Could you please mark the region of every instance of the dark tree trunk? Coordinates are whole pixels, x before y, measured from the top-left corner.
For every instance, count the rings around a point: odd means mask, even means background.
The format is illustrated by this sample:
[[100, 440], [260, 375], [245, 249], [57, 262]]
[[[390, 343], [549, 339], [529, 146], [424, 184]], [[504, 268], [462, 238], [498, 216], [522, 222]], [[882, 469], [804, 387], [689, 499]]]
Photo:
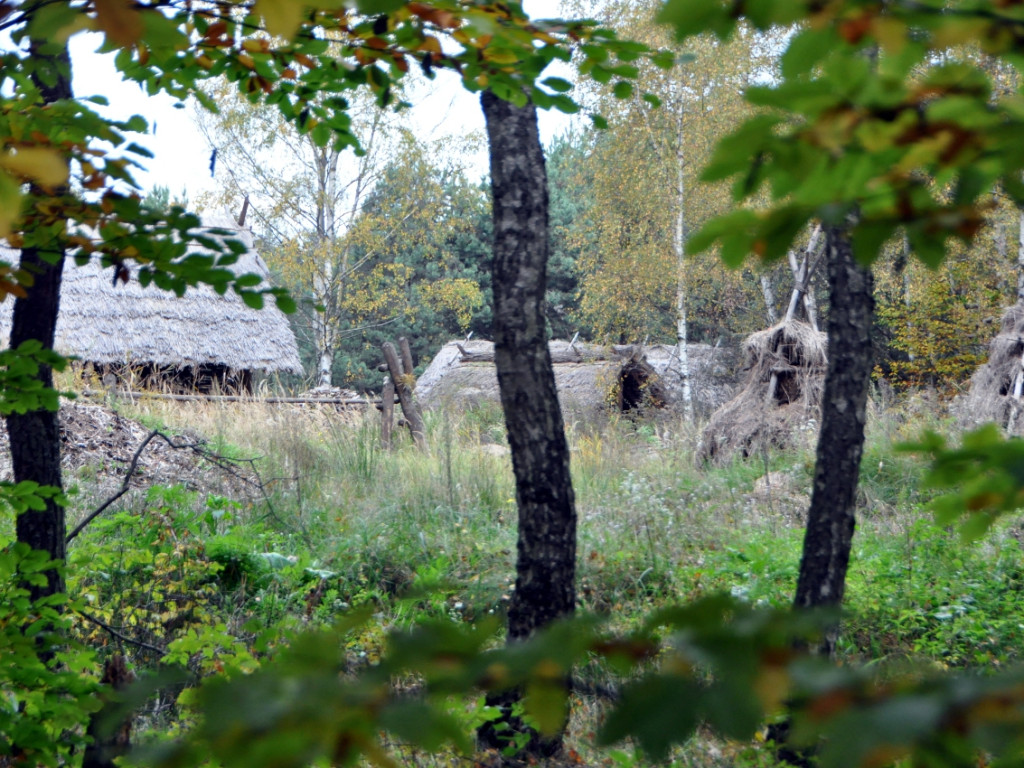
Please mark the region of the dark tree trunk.
[[[508, 641], [519, 641], [555, 619], [573, 613], [575, 602], [576, 515], [569, 466], [569, 454], [548, 346], [544, 310], [548, 239], [548, 193], [544, 159], [533, 104], [518, 107], [486, 92], [481, 97], [489, 141], [494, 231], [494, 258], [493, 275], [495, 362], [514, 470], [518, 511], [516, 588], [508, 611]], [[561, 749], [561, 738], [542, 739], [533, 733], [528, 750], [536, 755], [552, 755]], [[507, 742], [492, 728], [484, 728], [479, 736], [486, 745], [499, 746]], [[508, 710], [514, 694], [496, 701]], [[523, 725], [510, 716], [505, 722], [520, 731]]]
[[[25, 247], [21, 253], [21, 267], [34, 275], [34, 283], [27, 291], [27, 296], [14, 301], [10, 346], [15, 348], [25, 341], [38, 340], [47, 349], [53, 349], [65, 254], [58, 243], [51, 247]], [[62, 488], [58, 412], [39, 410], [22, 414], [12, 413], [6, 419], [15, 482], [33, 481], [43, 486]], [[52, 499], [47, 499], [45, 511], [25, 511], [16, 520], [17, 540], [49, 554], [53, 560], [64, 561], [66, 528], [64, 508]], [[45, 104], [72, 98], [70, 60], [65, 48], [59, 55], [36, 54], [42, 65], [53, 69], [52, 84], [47, 84], [50, 78], [35, 78]], [[64, 592], [63, 575], [50, 570], [46, 587], [31, 586], [33, 597]], [[52, 370], [47, 366], [41, 366], [37, 377], [44, 387], [53, 388]]]
[[[795, 601], [796, 608], [838, 606], [842, 602], [855, 522], [855, 499], [864, 439], [867, 395], [873, 363], [870, 334], [874, 304], [872, 272], [854, 261], [847, 227], [826, 227], [826, 241], [830, 307], [827, 326], [829, 359], [823, 399], [820, 435], [817, 450], [814, 482]], [[823, 651], [833, 652], [838, 627], [827, 636]]]

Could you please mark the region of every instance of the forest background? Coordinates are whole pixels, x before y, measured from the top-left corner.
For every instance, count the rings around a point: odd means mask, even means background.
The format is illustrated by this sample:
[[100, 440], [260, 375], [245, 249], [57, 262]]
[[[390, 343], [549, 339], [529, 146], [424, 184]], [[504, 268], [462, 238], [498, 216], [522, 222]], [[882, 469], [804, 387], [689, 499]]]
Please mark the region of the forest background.
[[[353, 128], [367, 152], [360, 157], [319, 147], [276, 115], [254, 107], [223, 85], [209, 93], [221, 108], [220, 115], [200, 114], [200, 129], [217, 152], [215, 193], [201, 193], [195, 203], [239, 212], [246, 196], [251, 202], [248, 220], [277, 279], [301, 302], [293, 322], [309, 380], [366, 391], [379, 389], [380, 343], [403, 335], [410, 339], [419, 371], [446, 341], [468, 335], [491, 337], [490, 262], [491, 219], [488, 188], [474, 159], [483, 137], [474, 134], [422, 140], [403, 112], [382, 112], [367, 99], [353, 111]], [[774, 80], [784, 39], [742, 32], [726, 43], [705, 36], [674, 49], [687, 63], [668, 71], [647, 65], [627, 97], [591, 80], [577, 88], [585, 112], [600, 118], [577, 117], [547, 146], [551, 225], [547, 312], [551, 336], [621, 343], [677, 343], [681, 299], [689, 321], [683, 335], [691, 342], [727, 344], [781, 319], [794, 282], [789, 264], [749, 261], [730, 269], [713, 249], [682, 259], [686, 236], [732, 206], [728, 184], [697, 184], [717, 142], [757, 109], [741, 99], [744, 87]], [[910, 258], [909, 244], [890, 243], [875, 265], [877, 311], [875, 319], [876, 378], [901, 391], [925, 386], [947, 396], [960, 390], [983, 359], [1003, 308], [1016, 301], [1024, 273], [1019, 211], [996, 195], [990, 225], [967, 247], [956, 245], [936, 270]], [[659, 4], [645, 0], [562, 3], [567, 15], [600, 17], [629, 38], [672, 50], [671, 35], [653, 21]], [[828, 306], [821, 275], [811, 281], [813, 305]], [[170, 189], [157, 186], [150, 201], [170, 201]], [[1016, 88], [1011, 73], [999, 72], [1001, 89]]]

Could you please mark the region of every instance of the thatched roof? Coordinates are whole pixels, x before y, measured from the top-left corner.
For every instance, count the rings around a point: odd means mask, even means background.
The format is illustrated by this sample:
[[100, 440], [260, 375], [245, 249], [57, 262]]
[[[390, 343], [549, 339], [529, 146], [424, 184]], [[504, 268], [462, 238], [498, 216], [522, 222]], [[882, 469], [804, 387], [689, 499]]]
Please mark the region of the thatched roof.
[[827, 336], [798, 321], [790, 321], [750, 335], [744, 345], [746, 378], [735, 397], [716, 411], [704, 431], [698, 453], [699, 461], [725, 462], [735, 455], [750, 456], [768, 447], [783, 448], [792, 446], [800, 433], [809, 436], [816, 432], [827, 366]]
[[[100, 364], [145, 364], [173, 368], [221, 365], [237, 371], [303, 373], [294, 335], [285, 316], [269, 300], [261, 311], [249, 308], [231, 289], [221, 296], [208, 286], [190, 287], [182, 298], [152, 285], [143, 288], [133, 274], [127, 283], [113, 280], [113, 268], [102, 269], [96, 261], [78, 267], [71, 259], [65, 265], [55, 347], [62, 354], [75, 356], [84, 362]], [[270, 271], [253, 246], [252, 232], [238, 227], [227, 215], [203, 217], [204, 226], [234, 230], [233, 237], [244, 242], [249, 248], [232, 268], [237, 274], [254, 273], [266, 278]], [[13, 301], [0, 302], [0, 340], [6, 346], [10, 328]], [[16, 263], [21, 252], [0, 245], [0, 259]]]
[[[578, 412], [621, 406], [631, 393], [623, 391], [632, 385], [639, 386], [646, 405], [671, 407], [679, 404], [682, 382], [675, 348], [668, 345], [638, 346], [603, 346], [579, 342], [551, 341], [550, 345], [556, 382], [563, 411]], [[447, 405], [461, 406], [500, 401], [493, 357], [493, 343], [488, 341], [452, 342], [442, 347], [416, 383], [416, 399], [427, 409]], [[693, 399], [696, 408], [710, 412], [730, 396], [735, 380], [735, 353], [732, 349], [692, 343], [688, 348]]]
[[1012, 434], [1024, 436], [1024, 401], [1014, 393], [1024, 394], [1024, 303], [1019, 302], [1005, 311], [1000, 330], [990, 344], [988, 360], [973, 375], [968, 393], [953, 409], [965, 425], [972, 426], [985, 422], [993, 421]]

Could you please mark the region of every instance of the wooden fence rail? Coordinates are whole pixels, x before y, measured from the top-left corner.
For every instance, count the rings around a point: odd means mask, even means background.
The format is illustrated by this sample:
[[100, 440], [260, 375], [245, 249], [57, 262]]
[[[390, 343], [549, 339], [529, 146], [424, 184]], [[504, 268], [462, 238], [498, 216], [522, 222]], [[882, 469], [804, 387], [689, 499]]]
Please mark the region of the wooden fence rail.
[[112, 394], [118, 397], [144, 399], [157, 399], [179, 401], [240, 402], [244, 403], [341, 405], [349, 407], [358, 407], [379, 406], [382, 400], [364, 399], [317, 398], [310, 397], [274, 396], [261, 397], [240, 395], [179, 394], [135, 391], [102, 390], [86, 390], [79, 393], [85, 398], [104, 398]]

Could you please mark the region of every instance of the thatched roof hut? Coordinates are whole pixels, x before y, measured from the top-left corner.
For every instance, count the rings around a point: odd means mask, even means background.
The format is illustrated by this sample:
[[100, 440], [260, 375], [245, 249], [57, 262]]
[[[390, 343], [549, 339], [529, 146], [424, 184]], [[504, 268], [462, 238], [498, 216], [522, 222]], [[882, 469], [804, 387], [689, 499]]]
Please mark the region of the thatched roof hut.
[[[679, 406], [682, 383], [675, 346], [603, 346], [580, 342], [550, 341], [549, 345], [561, 404], [564, 411], [577, 413], [612, 408], [628, 411]], [[465, 406], [489, 402], [500, 403], [492, 341], [453, 342], [442, 347], [417, 382], [415, 394], [422, 406], [428, 409], [446, 405]], [[727, 347], [693, 344], [688, 346], [693, 399], [696, 409], [710, 412], [730, 396], [735, 380], [735, 352]]]
[[1024, 303], [1019, 302], [1005, 311], [999, 332], [990, 343], [988, 361], [973, 374], [967, 395], [959, 402], [954, 404], [954, 409], [962, 423], [972, 426], [992, 420], [1012, 435], [1024, 436], [1024, 369]]
[[789, 321], [749, 335], [744, 344], [746, 378], [735, 397], [715, 412], [704, 431], [698, 453], [699, 461], [725, 462], [735, 455], [750, 456], [767, 447], [785, 448], [794, 444], [797, 435], [814, 433], [819, 418], [827, 361], [826, 335], [799, 321]]
[[[55, 346], [59, 353], [77, 357], [82, 364], [90, 364], [98, 370], [131, 369], [135, 375], [158, 375], [172, 372], [179, 384], [191, 379], [203, 390], [215, 379], [244, 387], [253, 372], [302, 374], [295, 338], [286, 317], [270, 302], [261, 310], [250, 309], [231, 289], [222, 295], [205, 285], [191, 288], [180, 298], [153, 285], [142, 287], [133, 273], [127, 283], [113, 279], [113, 268], [104, 269], [95, 261], [79, 267], [70, 259], [65, 265]], [[204, 226], [232, 230], [232, 237], [245, 243], [249, 248], [232, 268], [237, 274], [254, 273], [267, 278], [270, 270], [254, 248], [251, 231], [239, 227], [227, 215], [203, 217]], [[9, 334], [13, 301], [0, 303], [0, 340], [6, 345]], [[15, 263], [21, 254], [16, 250], [0, 246], [0, 259]]]

